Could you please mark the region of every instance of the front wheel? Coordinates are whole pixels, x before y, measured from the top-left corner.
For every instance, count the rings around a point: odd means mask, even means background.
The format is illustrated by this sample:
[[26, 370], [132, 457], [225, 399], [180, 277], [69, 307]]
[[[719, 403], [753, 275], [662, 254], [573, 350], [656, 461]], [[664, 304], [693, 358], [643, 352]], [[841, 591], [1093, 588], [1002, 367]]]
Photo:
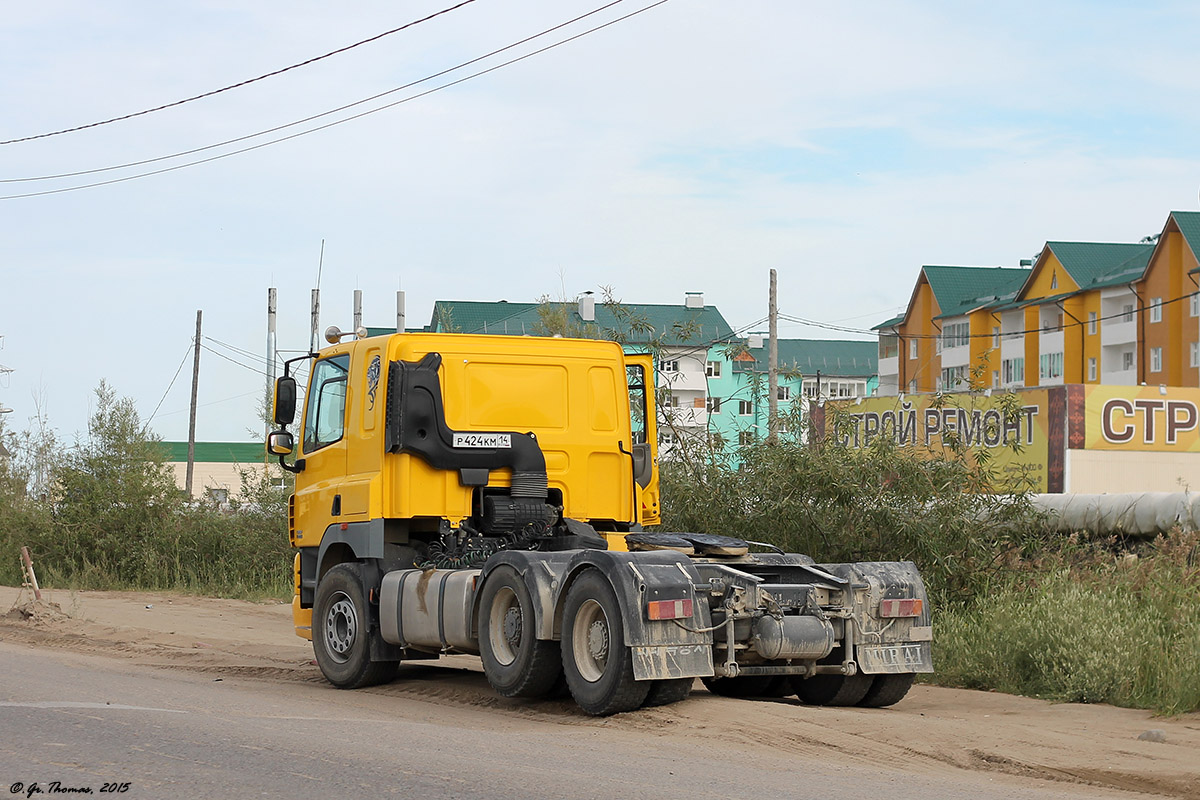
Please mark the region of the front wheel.
[[646, 700], [652, 681], [638, 681], [634, 680], [631, 650], [625, 646], [622, 616], [616, 594], [606, 578], [596, 569], [588, 569], [577, 578], [568, 591], [563, 612], [562, 657], [567, 684], [574, 699], [585, 712], [597, 716], [604, 716], [636, 709]]
[[313, 646], [317, 664], [326, 678], [337, 688], [350, 689], [383, 683], [395, 676], [398, 662], [370, 661], [370, 625], [366, 600], [358, 563], [338, 564], [330, 569], [321, 580], [316, 593], [313, 611]]
[[536, 639], [535, 616], [531, 596], [520, 575], [511, 567], [501, 566], [488, 575], [480, 599], [479, 645], [485, 674], [490, 684], [501, 696], [530, 698], [546, 696], [551, 693], [562, 672], [560, 651], [557, 642]]

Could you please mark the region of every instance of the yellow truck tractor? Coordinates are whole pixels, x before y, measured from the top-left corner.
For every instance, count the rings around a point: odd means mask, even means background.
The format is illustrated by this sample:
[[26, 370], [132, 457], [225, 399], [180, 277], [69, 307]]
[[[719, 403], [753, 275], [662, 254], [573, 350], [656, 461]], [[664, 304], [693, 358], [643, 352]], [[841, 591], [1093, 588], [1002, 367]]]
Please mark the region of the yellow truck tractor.
[[[351, 339], [332, 328], [325, 334], [332, 346], [288, 363], [276, 385], [274, 416], [279, 429], [269, 435], [267, 447], [297, 479], [289, 505], [289, 536], [296, 550], [293, 614], [297, 634], [312, 640], [318, 667], [335, 687], [354, 688], [393, 680], [401, 661], [467, 653], [480, 656], [488, 682], [504, 697], [539, 697], [567, 689], [584, 711], [600, 716], [682, 700], [698, 676], [713, 692], [736, 696], [795, 694], [813, 704], [886, 706], [901, 700], [917, 673], [932, 671], [930, 610], [921, 577], [912, 563], [817, 564], [809, 557], [718, 535], [647, 533], [660, 520], [652, 358], [626, 354], [616, 343], [559, 338], [413, 333]], [[292, 367], [306, 361], [309, 373], [298, 443], [286, 427], [294, 421], [298, 392]]]

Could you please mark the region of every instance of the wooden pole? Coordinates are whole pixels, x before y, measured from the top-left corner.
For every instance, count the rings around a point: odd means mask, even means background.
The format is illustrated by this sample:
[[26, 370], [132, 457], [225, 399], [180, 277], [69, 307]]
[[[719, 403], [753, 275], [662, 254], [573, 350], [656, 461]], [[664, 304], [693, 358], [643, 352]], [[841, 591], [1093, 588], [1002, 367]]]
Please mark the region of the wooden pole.
[[190, 501], [192, 494], [195, 453], [195, 432], [196, 424], [201, 337], [202, 311], [198, 310], [196, 319], [195, 345], [189, 421], [188, 450], [185, 481], [185, 490]]
[[36, 578], [31, 557], [28, 548], [22, 545], [21, 553], [23, 564], [28, 576], [28, 581], [34, 593], [35, 599], [41, 601], [41, 593]]

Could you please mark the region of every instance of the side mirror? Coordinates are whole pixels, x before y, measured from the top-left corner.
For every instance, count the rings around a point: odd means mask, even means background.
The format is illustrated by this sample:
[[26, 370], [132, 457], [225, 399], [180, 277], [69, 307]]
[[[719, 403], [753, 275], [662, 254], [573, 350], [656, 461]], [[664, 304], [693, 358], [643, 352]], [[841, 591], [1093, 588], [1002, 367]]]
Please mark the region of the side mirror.
[[268, 450], [272, 455], [281, 456], [290, 455], [294, 450], [294, 440], [292, 434], [287, 431], [275, 431], [268, 434], [267, 445]]
[[[277, 379], [275, 388], [274, 407], [274, 421], [277, 425], [284, 426], [294, 422], [297, 394], [297, 388], [295, 378], [288, 376], [284, 376]], [[290, 443], [287, 452], [292, 452]]]

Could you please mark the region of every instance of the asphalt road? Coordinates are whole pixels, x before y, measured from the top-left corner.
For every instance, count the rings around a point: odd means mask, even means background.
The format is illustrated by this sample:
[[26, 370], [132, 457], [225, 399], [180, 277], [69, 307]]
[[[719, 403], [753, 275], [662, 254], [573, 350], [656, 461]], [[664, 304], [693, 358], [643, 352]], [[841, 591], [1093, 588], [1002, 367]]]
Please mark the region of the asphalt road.
[[466, 708], [364, 691], [342, 693], [316, 681], [283, 683], [138, 665], [96, 656], [0, 643], [0, 794], [27, 797], [68, 796], [63, 789], [89, 789], [93, 796], [112, 793], [132, 798], [366, 797], [449, 798], [815, 798], [907, 800], [966, 797], [993, 800], [1110, 796], [1099, 790], [958, 770], [932, 775], [841, 761], [834, 749], [825, 757], [805, 759], [740, 741], [718, 751], [689, 740], [686, 731], [635, 730], [570, 714], [560, 722], [512, 718], [488, 708]]

